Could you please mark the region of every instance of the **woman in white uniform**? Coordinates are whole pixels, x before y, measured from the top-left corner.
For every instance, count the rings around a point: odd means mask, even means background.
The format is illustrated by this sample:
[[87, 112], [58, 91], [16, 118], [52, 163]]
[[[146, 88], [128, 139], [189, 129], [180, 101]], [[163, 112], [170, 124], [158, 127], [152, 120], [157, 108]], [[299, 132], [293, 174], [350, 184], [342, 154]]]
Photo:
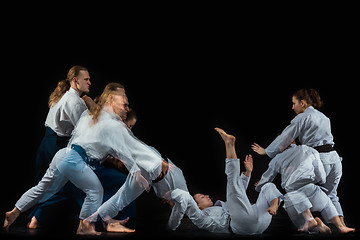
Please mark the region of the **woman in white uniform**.
[[317, 91], [313, 89], [301, 89], [293, 94], [292, 99], [293, 104], [292, 108], [297, 115], [276, 139], [265, 149], [255, 143], [252, 145], [252, 149], [259, 154], [263, 155], [267, 154], [269, 157], [273, 158], [285, 149], [298, 137], [300, 144], [315, 148], [320, 154], [320, 158], [324, 166], [326, 174], [326, 181], [323, 186], [327, 190], [326, 192], [336, 208], [342, 222], [345, 224], [343, 218], [343, 212], [337, 194], [337, 190], [342, 174], [342, 168], [341, 159], [333, 147], [334, 145], [333, 137], [331, 133], [331, 127], [330, 120], [322, 113], [315, 109], [322, 106], [322, 102]]
[[296, 145], [292, 144], [284, 151], [278, 154], [270, 161], [268, 170], [262, 176], [255, 189], [258, 191], [266, 184], [273, 181], [277, 174], [281, 173], [281, 186], [287, 193], [284, 197], [284, 207], [296, 227], [302, 231], [311, 230], [317, 226], [321, 233], [331, 233], [330, 229], [325, 225], [322, 222], [319, 218], [315, 219], [310, 216], [310, 210], [320, 212], [325, 220], [334, 224], [341, 233], [345, 233], [356, 230], [347, 227], [341, 223], [339, 216], [335, 207], [329, 198], [320, 188], [316, 183], [323, 184], [325, 181], [325, 171], [318, 152], [313, 148], [303, 145]]
[[208, 195], [200, 194], [195, 194], [194, 198], [186, 191], [178, 189], [172, 191], [168, 194], [168, 198], [175, 203], [168, 223], [170, 229], [175, 230], [180, 224], [185, 213], [197, 227], [213, 232], [222, 233], [232, 233], [246, 235], [260, 234], [266, 230], [270, 224], [273, 215], [276, 214], [282, 195], [277, 189], [274, 184], [270, 183], [263, 187], [257, 200], [256, 204], [252, 205], [246, 195], [246, 191], [253, 168], [253, 164], [251, 155], [247, 155], [244, 163], [246, 171], [240, 175], [240, 162], [237, 157], [234, 144], [236, 138], [227, 134], [221, 129], [217, 128], [214, 130], [218, 131], [225, 143], [226, 149], [225, 172], [227, 176], [227, 187], [226, 196], [227, 202], [217, 201], [214, 205]]
[[148, 146], [136, 138], [121, 120], [126, 114], [128, 110], [128, 103], [123, 86], [116, 83], [110, 83], [105, 88], [99, 100], [98, 104], [93, 106], [90, 114], [84, 112], [75, 129], [69, 144], [69, 148], [65, 148], [57, 152], [46, 173], [38, 185], [27, 191], [17, 202], [13, 210], [5, 214], [4, 229], [8, 230], [9, 226], [14, 222], [21, 212], [25, 211], [38, 202], [44, 201], [54, 194], [69, 180], [77, 187], [85, 192], [86, 196], [79, 216], [80, 220], [77, 234], [96, 234], [94, 223], [97, 219], [97, 214], [92, 214], [101, 206], [103, 191], [100, 181], [91, 168], [99, 164], [98, 160], [103, 158], [109, 154], [122, 160], [125, 165], [129, 170], [129, 174], [125, 183], [120, 189], [119, 202], [114, 203], [122, 206], [113, 206], [103, 207], [99, 214], [108, 225], [108, 230], [117, 229], [123, 227], [115, 221], [115, 224], [109, 216], [113, 217], [114, 211], [108, 211], [122, 209], [145, 190], [148, 190], [152, 180], [157, 179], [159, 175], [165, 176], [166, 170], [160, 156]]

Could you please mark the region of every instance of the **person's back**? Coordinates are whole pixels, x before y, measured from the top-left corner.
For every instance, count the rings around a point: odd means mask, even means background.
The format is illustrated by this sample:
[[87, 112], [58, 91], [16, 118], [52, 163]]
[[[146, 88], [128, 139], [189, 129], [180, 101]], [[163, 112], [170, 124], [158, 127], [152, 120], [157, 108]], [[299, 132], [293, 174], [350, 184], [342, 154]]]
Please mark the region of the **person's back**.
[[331, 131], [331, 127], [330, 120], [321, 112], [314, 108], [310, 106], [302, 113], [298, 115], [294, 118], [292, 122], [301, 121], [303, 130], [299, 132], [299, 136], [298, 137], [301, 144], [312, 147], [322, 146], [327, 144], [334, 145], [333, 138]]
[[[289, 148], [284, 151], [271, 160], [269, 164], [269, 168], [267, 172], [272, 172], [270, 178], [274, 178], [278, 172], [281, 174], [281, 186], [288, 192], [296, 190], [310, 183], [323, 182], [325, 181], [325, 173], [322, 165], [320, 159], [318, 152], [314, 149], [310, 147], [303, 145], [297, 145], [291, 144]], [[261, 180], [257, 188], [260, 189], [262, 182]], [[262, 176], [266, 176], [269, 174], [265, 174]]]

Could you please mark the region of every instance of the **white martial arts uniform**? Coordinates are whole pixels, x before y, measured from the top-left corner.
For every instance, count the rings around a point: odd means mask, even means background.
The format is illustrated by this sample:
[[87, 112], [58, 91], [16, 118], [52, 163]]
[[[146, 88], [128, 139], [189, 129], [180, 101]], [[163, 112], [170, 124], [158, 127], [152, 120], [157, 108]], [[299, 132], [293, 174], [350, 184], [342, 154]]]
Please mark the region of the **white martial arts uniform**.
[[272, 183], [267, 184], [261, 191], [257, 200], [256, 204], [252, 205], [248, 199], [246, 192], [250, 179], [243, 174], [240, 175], [240, 163], [239, 159], [226, 159], [226, 167], [225, 171], [227, 176], [227, 202], [217, 201], [213, 207], [200, 210], [192, 196], [187, 192], [183, 190], [177, 189], [171, 192], [171, 198], [175, 203], [168, 223], [170, 229], [175, 230], [180, 224], [185, 213], [197, 227], [213, 232], [222, 233], [228, 233], [232, 232], [236, 234], [247, 235], [260, 234], [266, 230], [271, 221], [272, 217], [267, 211], [272, 200], [283, 196]]
[[[276, 139], [265, 149], [267, 155], [272, 158], [285, 149], [298, 137], [300, 144], [312, 147], [317, 147], [325, 145], [329, 145], [334, 146], [333, 137], [331, 133], [331, 127], [330, 120], [322, 113], [311, 106], [310, 106], [302, 113], [298, 114]], [[342, 174], [342, 168], [341, 159], [335, 150], [328, 152], [320, 152], [320, 158], [324, 166], [326, 174], [326, 180], [323, 186], [327, 190], [326, 193], [330, 198], [335, 206], [340, 216], [343, 216], [343, 212], [337, 194], [337, 190]]]
[[77, 187], [83, 190], [86, 194], [79, 218], [91, 221], [96, 221], [97, 216], [88, 219], [100, 206], [102, 201], [103, 191], [100, 181], [92, 170], [90, 165], [97, 164], [97, 159], [102, 159], [109, 154], [122, 160], [130, 172], [125, 183], [114, 196], [104, 203], [99, 211], [100, 216], [104, 218], [109, 216], [113, 217], [145, 190], [145, 186], [158, 177], [161, 171], [162, 157], [151, 148], [136, 138], [117, 115], [104, 108], [97, 123], [93, 124], [92, 119], [88, 112], [84, 112], [73, 132], [73, 136], [69, 143], [69, 147], [60, 150], [54, 157], [46, 173], [39, 184], [27, 191], [18, 201], [15, 206], [22, 212], [25, 211], [35, 204], [46, 200], [55, 193], [69, 180]]
[[57, 103], [52, 105], [49, 110], [45, 123], [46, 131], [43, 139], [38, 149], [36, 158], [36, 162], [35, 183], [39, 182], [44, 174], [56, 152], [62, 148], [66, 147], [71, 134], [81, 115], [87, 108], [86, 104], [80, 97], [76, 90], [71, 87], [61, 98]]
[[326, 174], [318, 152], [313, 148], [303, 145], [297, 145], [291, 144], [289, 148], [274, 157], [269, 164], [268, 170], [262, 175], [261, 179], [255, 189], [259, 192], [263, 185], [273, 180], [277, 174], [281, 174], [281, 186], [285, 189], [287, 193], [284, 197], [284, 208], [285, 208], [296, 227], [301, 228], [304, 224], [304, 219], [301, 214], [305, 210], [309, 209], [312, 211], [319, 211], [327, 222], [336, 215], [338, 215], [334, 206], [329, 198], [315, 183], [324, 183]]
[[45, 126], [50, 128], [59, 136], [63, 136], [70, 137], [73, 130], [81, 116], [84, 111], [88, 109], [83, 99], [82, 100], [76, 90], [70, 87], [70, 88], [62, 97], [59, 101], [50, 108], [45, 122]]
[[171, 190], [180, 189], [188, 192], [188, 190], [185, 178], [184, 178], [182, 170], [175, 165], [170, 159], [168, 159], [169, 167], [168, 171], [164, 178], [160, 181], [156, 183], [153, 183], [153, 188], [155, 193], [157, 197], [162, 198]]
[[[117, 215], [119, 211], [120, 211], [134, 200], [143, 192], [143, 188], [139, 184], [137, 181], [129, 181], [133, 178], [128, 178], [124, 184], [114, 196], [113, 196], [98, 209], [99, 214], [105, 221]], [[188, 191], [185, 179], [181, 170], [172, 162], [168, 159], [169, 164], [169, 168], [164, 178], [156, 183], [149, 183], [149, 187], [151, 184], [157, 197], [162, 198], [166, 198], [165, 195], [170, 191], [178, 188], [183, 190]], [[152, 148], [156, 153], [157, 149]]]

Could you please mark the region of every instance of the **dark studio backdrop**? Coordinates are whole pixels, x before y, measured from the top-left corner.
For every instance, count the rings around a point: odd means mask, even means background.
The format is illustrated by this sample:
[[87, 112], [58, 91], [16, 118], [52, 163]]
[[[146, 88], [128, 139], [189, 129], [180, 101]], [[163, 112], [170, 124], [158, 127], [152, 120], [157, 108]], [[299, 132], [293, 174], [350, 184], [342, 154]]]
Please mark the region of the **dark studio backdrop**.
[[20, 41], [12, 44], [3, 68], [5, 85], [2, 89], [3, 97], [3, 130], [6, 143], [2, 150], [7, 154], [2, 163], [1, 180], [6, 198], [2, 198], [1, 211], [10, 210], [15, 202], [33, 183], [35, 168], [35, 155], [44, 133], [44, 124], [48, 111], [47, 100], [59, 81], [65, 78], [69, 68], [76, 64], [86, 66], [89, 70], [92, 82], [90, 95], [93, 99], [100, 94], [107, 83], [114, 81], [122, 83], [125, 87], [130, 104], [138, 116], [138, 122], [132, 131], [137, 137], [169, 158], [183, 170], [190, 191], [210, 194], [215, 199], [225, 200], [226, 179], [224, 172], [225, 151], [223, 141], [213, 129], [219, 127], [236, 136], [236, 147], [239, 159], [243, 160], [246, 154], [254, 154], [254, 169], [248, 192], [251, 202], [256, 201], [257, 195], [252, 186], [266, 169], [269, 159], [252, 152], [250, 146], [254, 141], [265, 148], [290, 122], [295, 115], [291, 108], [291, 97], [293, 92], [303, 87], [317, 89], [325, 104], [321, 110], [331, 119], [335, 148], [343, 158], [343, 175], [338, 191], [343, 209], [349, 222], [359, 227], [357, 196], [359, 187], [358, 168], [358, 66], [353, 57], [356, 53], [352, 35], [343, 33], [342, 38], [331, 39], [331, 34], [323, 36], [322, 33], [311, 32], [311, 37], [294, 34], [283, 38], [265, 34], [240, 40], [226, 34], [216, 38], [212, 32], [200, 33], [193, 31], [188, 35], [174, 36], [157, 41], [142, 41], [138, 39], [132, 44], [121, 44], [115, 40], [110, 45], [106, 42], [81, 45], [82, 41], [78, 40], [63, 48], [61, 42], [48, 43], [50, 37], [37, 41]]

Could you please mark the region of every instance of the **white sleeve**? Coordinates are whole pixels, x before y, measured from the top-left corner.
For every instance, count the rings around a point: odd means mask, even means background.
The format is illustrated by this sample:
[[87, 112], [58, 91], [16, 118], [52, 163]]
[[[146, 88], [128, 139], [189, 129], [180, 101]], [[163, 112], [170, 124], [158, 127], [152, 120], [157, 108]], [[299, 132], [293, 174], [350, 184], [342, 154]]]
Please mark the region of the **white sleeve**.
[[[135, 137], [127, 128], [124, 123], [120, 122], [109, 121], [107, 127], [103, 129], [102, 134], [107, 135], [101, 139], [106, 139], [107, 145], [111, 147], [115, 154], [117, 158], [121, 159], [124, 163], [126, 165], [132, 166], [133, 163], [136, 163], [139, 168], [146, 171], [150, 175], [145, 177], [149, 180], [154, 180], [159, 174], [161, 170], [162, 157], [159, 153], [155, 151], [150, 147]], [[116, 126], [108, 126], [113, 123]]]
[[286, 127], [283, 131], [265, 150], [266, 154], [271, 158], [273, 158], [279, 153], [284, 151], [299, 135], [300, 131], [302, 127], [302, 121], [299, 119], [296, 119], [292, 120], [290, 125]]
[[243, 184], [245, 190], [247, 189], [251, 178], [251, 177], [252, 176], [248, 177], [243, 173], [241, 173], [240, 178], [241, 184]]
[[270, 167], [263, 173], [263, 174], [260, 180], [255, 188], [256, 191], [259, 192], [260, 192], [262, 186], [269, 182], [272, 182], [276, 176], [277, 174], [277, 172]]
[[66, 114], [74, 126], [76, 126], [77, 123], [84, 111], [88, 109], [87, 108], [86, 105], [82, 99], [79, 99], [79, 101], [72, 101], [66, 102], [65, 107], [64, 105], [64, 110], [66, 113]]
[[171, 199], [173, 200], [174, 204], [168, 223], [168, 226], [170, 230], [175, 230], [179, 226], [188, 206], [188, 202], [190, 201], [189, 195], [191, 195], [187, 192], [178, 189], [171, 191]]
[[169, 165], [168, 171], [164, 179], [158, 182], [153, 184], [153, 189], [157, 197], [162, 198], [163, 198], [165, 194], [169, 191], [174, 190], [177, 188], [188, 192], [190, 190], [188, 190], [185, 178], [181, 169], [176, 166], [170, 159], [168, 159]]
[[179, 189], [175, 189], [171, 194], [171, 198], [175, 204], [172, 210], [169, 220], [168, 225], [171, 230], [175, 230], [180, 224], [185, 213], [189, 218], [195, 225], [201, 229], [212, 231], [216, 227], [216, 223], [214, 221], [210, 216], [205, 214], [200, 210], [192, 196], [188, 192]]

